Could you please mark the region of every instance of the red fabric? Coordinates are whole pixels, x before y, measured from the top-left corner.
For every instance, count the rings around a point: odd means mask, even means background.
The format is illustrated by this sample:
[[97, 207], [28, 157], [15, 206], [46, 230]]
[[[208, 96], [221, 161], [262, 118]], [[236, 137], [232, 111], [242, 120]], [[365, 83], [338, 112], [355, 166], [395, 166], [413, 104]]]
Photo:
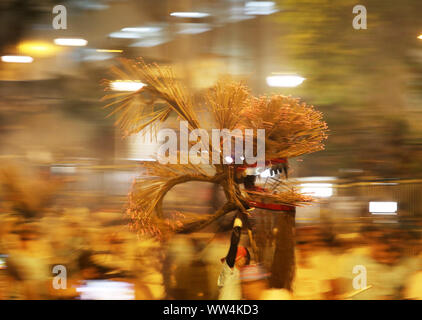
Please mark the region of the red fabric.
[[248, 192], [252, 191], [255, 192], [267, 192], [268, 190], [263, 188], [259, 186], [253, 186], [252, 188], [248, 188], [247, 191]]
[[242, 258], [247, 256], [247, 251], [245, 247], [243, 246], [238, 246], [237, 250], [236, 257], [235, 261], [237, 261]]
[[287, 158], [276, 158], [278, 159], [273, 159], [269, 161], [272, 163], [287, 163]]
[[[237, 261], [242, 258], [247, 256], [247, 251], [245, 247], [243, 246], [238, 246], [237, 250], [236, 255], [235, 261]], [[221, 262], [224, 262], [226, 258], [224, 257], [225, 258], [221, 258]]]

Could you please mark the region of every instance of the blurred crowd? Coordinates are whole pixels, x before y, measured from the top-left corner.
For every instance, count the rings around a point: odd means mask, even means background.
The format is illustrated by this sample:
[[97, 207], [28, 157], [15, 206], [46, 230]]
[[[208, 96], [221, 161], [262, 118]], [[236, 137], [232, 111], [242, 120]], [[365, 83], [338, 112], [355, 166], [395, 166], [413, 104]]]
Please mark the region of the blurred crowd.
[[422, 276], [422, 242], [420, 238], [420, 231], [402, 227], [392, 227], [381, 223], [363, 225], [354, 233], [341, 233], [334, 235], [330, 232], [323, 232], [320, 228], [310, 227], [303, 230], [299, 229], [297, 243], [297, 265], [294, 291], [296, 298], [303, 299], [398, 299], [422, 299], [422, 282], [416, 280]]
[[[12, 215], [3, 215], [0, 234], [0, 249], [3, 259], [0, 284], [0, 299], [71, 299], [82, 298], [86, 290], [98, 290], [92, 293], [91, 298], [101, 297], [106, 299], [123, 298], [111, 290], [108, 295], [100, 289], [106, 290], [109, 283], [123, 282], [129, 284], [128, 288], [132, 288], [130, 295], [133, 299], [159, 299], [164, 296], [160, 271], [161, 251], [157, 249], [159, 244], [152, 241], [139, 241], [134, 233], [128, 230], [126, 225], [122, 224], [121, 213], [105, 212], [91, 212], [86, 208], [76, 208], [66, 211], [59, 217], [47, 215], [37, 221], [29, 222]], [[65, 280], [56, 280], [59, 285], [65, 283], [59, 290], [53, 287], [54, 276], [65, 276]], [[65, 274], [57, 272], [53, 274], [53, 266], [65, 266]], [[104, 281], [103, 285], [88, 286], [88, 281]]]
[[[84, 208], [67, 209], [61, 214], [48, 214], [37, 220], [25, 220], [15, 215], [2, 213], [0, 227], [0, 299], [218, 299], [217, 280], [222, 267], [221, 258], [227, 254], [230, 240], [230, 232], [197, 233], [188, 235], [175, 235], [166, 243], [140, 238], [128, 228], [120, 212], [94, 212]], [[422, 242], [417, 223], [413, 223], [411, 229], [371, 223], [360, 226], [355, 232], [334, 232], [332, 228], [319, 224], [296, 227], [296, 270], [292, 293], [262, 295], [257, 297], [276, 299], [422, 299]], [[65, 266], [65, 274], [52, 271], [56, 265]], [[53, 284], [64, 281], [65, 285], [57, 289]], [[65, 280], [56, 281], [58, 276], [65, 276]]]

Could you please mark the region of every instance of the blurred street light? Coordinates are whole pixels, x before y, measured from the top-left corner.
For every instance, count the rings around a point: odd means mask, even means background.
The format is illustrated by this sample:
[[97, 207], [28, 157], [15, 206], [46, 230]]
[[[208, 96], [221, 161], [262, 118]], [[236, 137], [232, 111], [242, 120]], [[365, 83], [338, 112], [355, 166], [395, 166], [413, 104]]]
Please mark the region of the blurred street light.
[[305, 78], [295, 75], [273, 75], [275, 76], [270, 76], [266, 78], [266, 80], [267, 84], [271, 87], [295, 87], [301, 84], [302, 84], [305, 79]]
[[56, 45], [65, 46], [86, 46], [88, 42], [87, 40], [78, 38], [57, 38], [59, 39], [55, 39], [54, 42]]
[[269, 15], [277, 12], [276, 6], [274, 2], [270, 1], [250, 1], [245, 4], [245, 14], [250, 15]]
[[137, 91], [146, 85], [146, 84], [143, 83], [139, 81], [131, 81], [127, 80], [129, 81], [115, 81], [111, 82], [110, 88], [114, 91]]
[[123, 51], [124, 50], [116, 49], [98, 49], [95, 51], [103, 53], [122, 53]]
[[159, 27], [126, 27], [121, 29], [122, 32], [127, 32], [144, 33], [155, 33], [161, 31], [161, 28]]
[[1, 61], [9, 63], [32, 63], [34, 59], [32, 57], [28, 56], [11, 55], [1, 56]]
[[39, 41], [24, 41], [18, 45], [18, 49], [20, 53], [25, 54], [41, 57], [45, 57], [55, 55], [59, 48], [47, 42]]
[[198, 12], [172, 12], [174, 13], [170, 13], [170, 16], [178, 17], [183, 18], [204, 18], [210, 16], [208, 13]]
[[397, 202], [369, 202], [369, 211], [373, 214], [396, 215], [397, 213]]
[[113, 38], [130, 39], [138, 39], [143, 37], [144, 36], [137, 32], [135, 32], [120, 31], [118, 32], [113, 32], [109, 34], [109, 37]]
[[159, 35], [162, 30], [162, 28], [161, 27], [153, 26], [138, 26], [134, 27], [125, 27], [120, 30], [120, 31], [109, 33], [109, 37], [113, 38], [132, 39], [138, 39], [152, 36], [156, 36]]

